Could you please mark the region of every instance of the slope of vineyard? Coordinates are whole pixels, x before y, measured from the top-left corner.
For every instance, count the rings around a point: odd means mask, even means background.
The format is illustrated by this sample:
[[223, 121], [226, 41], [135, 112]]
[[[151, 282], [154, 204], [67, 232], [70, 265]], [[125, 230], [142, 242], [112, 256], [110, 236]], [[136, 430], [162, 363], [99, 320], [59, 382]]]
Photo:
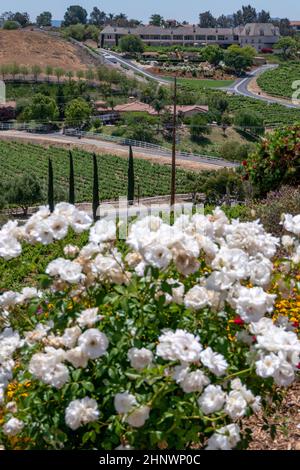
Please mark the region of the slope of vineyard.
[[[54, 179], [55, 187], [60, 195], [67, 195], [68, 191], [69, 166], [68, 151], [62, 148], [52, 147], [46, 148], [40, 145], [29, 144], [5, 141], [0, 141], [0, 157], [1, 177], [3, 181], [25, 173], [36, 175], [40, 181], [45, 193], [47, 186], [47, 177], [48, 158], [51, 157], [54, 169]], [[127, 195], [127, 159], [111, 155], [98, 155], [100, 194], [101, 200], [113, 199]], [[136, 194], [139, 186], [140, 195], [145, 197], [168, 194], [170, 190], [170, 167], [153, 163], [135, 158], [134, 167], [135, 165]], [[92, 195], [92, 179], [93, 165], [90, 153], [77, 149], [73, 151], [77, 202], [84, 202], [91, 201]], [[184, 193], [195, 190], [197, 174], [183, 170], [177, 169], [177, 192]]]
[[272, 95], [277, 96], [288, 98], [291, 98], [295, 90], [292, 86], [295, 81], [299, 80], [300, 74], [300, 63], [287, 63], [275, 69], [268, 70], [258, 77], [257, 82], [261, 89], [266, 92]]

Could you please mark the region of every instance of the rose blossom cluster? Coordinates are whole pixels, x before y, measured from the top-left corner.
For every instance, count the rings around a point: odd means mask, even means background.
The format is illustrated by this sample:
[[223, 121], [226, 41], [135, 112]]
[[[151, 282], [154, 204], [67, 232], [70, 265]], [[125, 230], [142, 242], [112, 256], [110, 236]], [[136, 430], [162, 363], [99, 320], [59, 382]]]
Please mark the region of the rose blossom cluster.
[[[277, 385], [285, 387], [292, 383], [300, 362], [300, 343], [295, 333], [282, 326], [276, 326], [265, 316], [273, 311], [276, 296], [267, 292], [273, 273], [272, 259], [281, 241], [266, 232], [259, 221], [249, 222], [230, 221], [219, 208], [210, 215], [179, 216], [172, 227], [157, 217], [149, 216], [132, 224], [126, 243], [129, 251], [125, 257], [116, 247], [116, 223], [103, 219], [92, 225], [90, 217], [69, 204], [60, 203], [52, 214], [44, 206], [22, 227], [11, 221], [0, 230], [0, 257], [8, 260], [21, 254], [21, 242], [48, 244], [65, 237], [70, 226], [77, 234], [89, 229], [89, 243], [81, 249], [70, 244], [64, 248], [65, 258], [58, 258], [49, 263], [45, 271], [53, 280], [51, 291], [62, 291], [66, 287], [74, 293], [86, 293], [90, 288], [101, 285], [128, 284], [136, 277], [155, 286], [155, 298], [164, 297], [165, 306], [175, 303], [195, 315], [205, 309], [224, 314], [237, 314], [245, 325], [237, 339], [242, 341], [242, 333], [249, 336], [249, 364], [260, 378], [272, 377]], [[239, 428], [236, 422], [250, 411], [257, 412], [260, 408], [260, 397], [255, 395], [238, 379], [230, 380], [230, 365], [224, 356], [208, 345], [202, 344], [196, 331], [190, 332], [179, 328], [174, 330], [161, 330], [156, 346], [135, 347], [134, 332], [131, 346], [126, 353], [128, 365], [140, 374], [145, 374], [159, 363], [165, 365], [165, 377], [187, 394], [196, 393], [199, 410], [205, 415], [219, 413], [232, 423], [219, 429], [209, 438], [207, 449], [232, 449], [240, 442]], [[62, 332], [57, 332], [51, 317], [47, 323], [37, 323], [31, 331], [24, 331], [23, 338], [9, 327], [0, 332], [0, 404], [5, 400], [5, 389], [13, 377], [15, 351], [24, 346], [35, 351], [29, 362], [28, 370], [34, 378], [49, 386], [60, 389], [71, 380], [70, 367], [89, 370], [90, 363], [106, 354], [109, 344], [106, 334], [98, 329], [102, 317], [97, 308], [89, 308], [79, 313]], [[134, 428], [141, 428], [151, 416], [151, 400], [144, 404], [139, 396], [122, 388], [114, 397], [114, 407], [121, 420]], [[72, 431], [99, 419], [98, 399], [86, 397], [71, 401], [65, 410], [65, 422]], [[27, 287], [20, 292], [7, 291], [0, 296], [0, 311], [7, 327], [13, 308], [46, 297], [46, 293]], [[298, 237], [300, 233], [300, 216], [285, 215], [283, 223], [286, 230]], [[290, 236], [282, 239], [283, 246], [292, 248], [292, 261], [300, 262], [299, 241]], [[6, 434], [12, 436], [23, 430], [23, 422], [12, 416], [4, 425]], [[152, 279], [151, 274], [153, 267], [162, 274], [163, 279]], [[205, 273], [201, 268], [204, 262], [206, 267]], [[180, 281], [175, 278], [178, 272]]]

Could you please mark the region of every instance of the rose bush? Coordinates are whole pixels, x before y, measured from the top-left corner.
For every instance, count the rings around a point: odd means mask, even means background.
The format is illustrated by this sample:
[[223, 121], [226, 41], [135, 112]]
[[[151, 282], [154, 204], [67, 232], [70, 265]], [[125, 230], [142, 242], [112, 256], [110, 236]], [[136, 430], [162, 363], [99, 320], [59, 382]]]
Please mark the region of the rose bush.
[[[68, 204], [60, 203], [52, 215], [43, 207], [22, 227], [11, 221], [0, 230], [0, 256], [6, 260], [18, 257], [25, 245], [60, 243], [71, 228], [76, 234], [89, 230], [89, 243], [82, 248], [70, 245], [64, 248], [64, 256], [49, 262], [39, 288], [25, 286], [21, 292], [7, 291], [0, 296], [0, 442], [7, 449], [184, 449], [193, 446], [210, 449], [246, 448], [252, 431], [243, 425], [243, 419], [265, 407], [277, 398], [279, 387], [288, 387], [295, 380], [300, 361], [300, 344], [297, 326], [287, 317], [283, 318], [274, 311], [281, 295], [299, 292], [300, 234], [300, 216], [285, 215], [282, 223], [289, 234], [281, 240], [267, 233], [259, 222], [230, 222], [221, 210], [217, 209], [210, 215], [179, 216], [171, 227], [157, 217], [150, 216], [132, 223], [126, 242], [118, 239], [118, 226], [112, 221], [100, 220], [93, 227], [89, 216]], [[278, 248], [285, 250], [286, 258], [280, 262], [275, 259]]]

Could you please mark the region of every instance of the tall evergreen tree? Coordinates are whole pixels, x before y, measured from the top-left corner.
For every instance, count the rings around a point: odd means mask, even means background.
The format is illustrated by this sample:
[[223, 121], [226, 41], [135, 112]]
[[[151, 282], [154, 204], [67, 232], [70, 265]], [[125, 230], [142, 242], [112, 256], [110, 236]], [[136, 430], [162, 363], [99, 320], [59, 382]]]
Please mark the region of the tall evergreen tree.
[[130, 145], [129, 149], [129, 153], [128, 170], [128, 201], [130, 205], [132, 205], [134, 200], [135, 181], [134, 176], [134, 164], [132, 148]]
[[54, 211], [54, 192], [53, 175], [53, 171], [52, 162], [50, 158], [49, 157], [48, 164], [48, 205], [51, 213], [52, 212]]
[[99, 192], [98, 171], [98, 166], [97, 161], [96, 154], [93, 154], [93, 204], [92, 202], [93, 210], [93, 217], [94, 221], [96, 221], [100, 218], [97, 214], [97, 210], [99, 206], [100, 202], [99, 196]]
[[69, 203], [74, 205], [75, 203], [75, 188], [74, 175], [74, 171], [73, 156], [71, 151], [69, 151], [69, 162], [70, 166], [69, 171], [70, 171], [69, 176]]

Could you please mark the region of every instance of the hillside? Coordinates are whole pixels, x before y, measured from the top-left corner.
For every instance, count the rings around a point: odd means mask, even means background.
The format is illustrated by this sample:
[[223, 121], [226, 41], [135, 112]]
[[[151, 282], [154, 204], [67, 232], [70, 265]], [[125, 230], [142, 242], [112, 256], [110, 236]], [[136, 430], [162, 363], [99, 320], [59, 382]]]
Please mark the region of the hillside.
[[85, 69], [90, 65], [94, 65], [93, 59], [86, 53], [78, 47], [60, 38], [48, 35], [38, 31], [8, 31], [0, 30], [0, 65], [16, 63], [20, 65], [32, 66], [33, 65], [39, 65], [42, 67], [49, 65], [53, 67], [61, 67], [66, 70], [70, 70], [75, 71]]

